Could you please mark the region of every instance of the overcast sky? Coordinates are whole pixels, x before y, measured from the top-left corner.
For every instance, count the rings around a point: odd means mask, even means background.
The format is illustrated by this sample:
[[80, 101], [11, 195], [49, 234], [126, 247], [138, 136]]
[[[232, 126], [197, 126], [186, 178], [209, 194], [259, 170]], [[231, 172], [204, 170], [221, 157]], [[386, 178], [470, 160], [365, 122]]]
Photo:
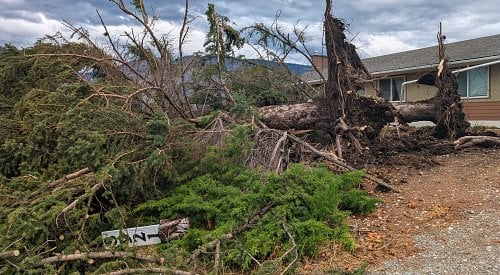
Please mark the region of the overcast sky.
[[[500, 34], [500, 2], [495, 0], [339, 0], [333, 0], [333, 12], [335, 16], [346, 20], [350, 25], [349, 39], [353, 39], [363, 57], [370, 57], [435, 45], [439, 21], [443, 23], [443, 29], [448, 42], [452, 42], [496, 34]], [[94, 37], [102, 39], [103, 30], [99, 23], [96, 13], [96, 8], [100, 11], [112, 32], [117, 35], [121, 31], [130, 29], [131, 21], [120, 13], [113, 3], [106, 0], [0, 0], [0, 44], [10, 43], [22, 47], [31, 45], [36, 39], [46, 34], [54, 34], [57, 30], [66, 31], [61, 23], [63, 19], [75, 25], [87, 28]], [[237, 28], [243, 28], [256, 22], [271, 23], [278, 9], [282, 14], [280, 21], [287, 27], [298, 21], [301, 26], [308, 26], [311, 50], [321, 51], [322, 31], [322, 23], [325, 4], [325, 0], [190, 0], [190, 15], [195, 19], [186, 49], [190, 52], [201, 50], [207, 26], [204, 12], [209, 2], [215, 3], [218, 13], [228, 16], [235, 24]], [[171, 29], [174, 39], [182, 18], [184, 7], [184, 0], [145, 0], [146, 8], [153, 8], [160, 19], [158, 29], [165, 32]], [[247, 46], [241, 53], [249, 56], [253, 54]], [[291, 61], [302, 61], [298, 57], [294, 56]], [[127, 4], [131, 1], [125, 0]]]

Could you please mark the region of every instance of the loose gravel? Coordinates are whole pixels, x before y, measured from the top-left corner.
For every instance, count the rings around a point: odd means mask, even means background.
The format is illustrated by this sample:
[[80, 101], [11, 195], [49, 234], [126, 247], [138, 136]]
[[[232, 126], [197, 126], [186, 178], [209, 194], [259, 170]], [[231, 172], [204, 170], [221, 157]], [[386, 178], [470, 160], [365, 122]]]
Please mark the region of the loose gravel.
[[[498, 207], [494, 209], [481, 210], [480, 212], [469, 211], [469, 220], [464, 222], [453, 225], [443, 230], [436, 230], [416, 236], [415, 239], [416, 246], [422, 249], [420, 253], [405, 259], [393, 260], [384, 263], [382, 267], [369, 272], [371, 274], [500, 274], [500, 223]], [[500, 200], [497, 194], [495, 198], [498, 204]]]

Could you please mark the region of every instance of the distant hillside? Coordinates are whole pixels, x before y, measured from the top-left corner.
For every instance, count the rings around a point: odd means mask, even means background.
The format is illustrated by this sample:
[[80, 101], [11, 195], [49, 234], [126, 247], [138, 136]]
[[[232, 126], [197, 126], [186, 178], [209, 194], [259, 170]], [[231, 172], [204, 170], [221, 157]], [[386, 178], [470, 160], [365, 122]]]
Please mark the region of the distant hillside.
[[[300, 75], [307, 72], [311, 70], [313, 68], [309, 65], [305, 65], [292, 63], [284, 63], [293, 74]], [[278, 66], [277, 62], [259, 59], [248, 59], [247, 61], [250, 63], [257, 64], [273, 68]]]

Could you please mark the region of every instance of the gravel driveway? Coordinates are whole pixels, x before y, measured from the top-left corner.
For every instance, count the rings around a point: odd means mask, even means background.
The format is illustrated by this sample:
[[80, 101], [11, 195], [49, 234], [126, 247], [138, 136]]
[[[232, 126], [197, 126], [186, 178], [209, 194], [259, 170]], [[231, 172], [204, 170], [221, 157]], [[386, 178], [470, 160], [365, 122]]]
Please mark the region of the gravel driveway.
[[320, 256], [306, 262], [301, 273], [306, 274], [329, 274], [327, 270], [338, 269], [354, 270], [368, 263], [368, 274], [500, 274], [500, 149], [475, 149], [432, 157], [415, 155], [407, 156], [401, 155], [398, 163], [369, 167], [369, 172], [384, 177], [400, 189], [402, 193], [370, 191], [383, 201], [374, 213], [350, 218], [349, 222], [357, 239], [357, 249], [353, 252], [347, 252], [337, 245], [331, 244], [324, 247]]
[[[371, 268], [369, 273], [374, 274], [500, 274], [500, 155], [498, 150], [494, 151], [473, 152], [468, 155], [452, 157], [444, 156], [439, 158], [440, 163], [445, 164], [430, 171], [424, 172], [417, 182], [413, 183], [422, 188], [421, 195], [434, 197], [441, 201], [441, 205], [446, 205], [450, 207], [449, 212], [456, 211], [439, 226], [429, 227], [414, 236], [414, 245], [420, 252], [405, 258], [393, 259]], [[441, 180], [436, 180], [437, 175]]]

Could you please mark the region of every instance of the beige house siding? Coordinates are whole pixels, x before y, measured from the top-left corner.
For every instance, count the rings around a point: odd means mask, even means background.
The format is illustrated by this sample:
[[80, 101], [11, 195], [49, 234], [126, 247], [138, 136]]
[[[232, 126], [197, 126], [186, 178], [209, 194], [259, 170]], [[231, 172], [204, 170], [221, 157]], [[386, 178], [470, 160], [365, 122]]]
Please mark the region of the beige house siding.
[[370, 82], [364, 85], [364, 88], [365, 94], [363, 95], [368, 96], [375, 97], [377, 93], [376, 91], [377, 87], [377, 81], [373, 81], [375, 82]]
[[491, 101], [500, 101], [500, 64], [497, 64], [490, 66], [490, 71], [489, 92], [489, 96]]
[[[464, 104], [464, 111], [468, 120], [485, 120], [500, 121], [500, 64], [497, 64], [489, 66], [489, 74], [488, 97], [482, 98], [463, 98], [462, 101]], [[406, 84], [406, 102], [414, 102], [431, 98], [436, 95], [437, 91], [436, 87], [424, 85], [420, 85], [415, 83]], [[416, 80], [424, 74], [424, 72], [413, 72], [413, 73], [393, 75], [384, 75], [384, 78], [404, 76], [406, 81]], [[368, 96], [375, 96], [378, 88], [378, 81], [373, 81], [375, 82], [364, 84], [364, 93]], [[375, 74], [374, 78], [381, 77], [376, 75]]]
[[[487, 98], [464, 98], [463, 101], [466, 102], [491, 102], [500, 101], [500, 64], [496, 64], [489, 67], [489, 89]], [[424, 85], [414, 84], [416, 83], [411, 83], [406, 86], [406, 102], [413, 102], [426, 99], [431, 98], [436, 95], [437, 91], [436, 87]], [[418, 73], [414, 73], [386, 76], [389, 77], [397, 77], [404, 76], [407, 81], [416, 80], [424, 74], [421, 72]], [[374, 96], [376, 95], [376, 91], [374, 87], [377, 87], [377, 80], [372, 84], [370, 83], [365, 85], [365, 91], [367, 95]], [[376, 75], [373, 77], [377, 77]]]
[[[411, 84], [406, 85], [406, 102], [412, 102], [422, 100], [430, 98], [436, 95], [437, 91], [436, 87], [425, 85], [420, 85], [413, 83], [409, 83]], [[369, 83], [363, 86], [367, 95], [372, 96], [376, 96], [376, 89], [378, 89], [378, 81], [374, 81], [373, 83]], [[412, 74], [397, 75], [393, 75], [389, 77], [404, 77], [405, 81], [409, 81], [417, 79], [423, 75], [420, 73], [410, 73]]]
[[466, 115], [466, 120], [475, 120], [496, 121], [500, 121], [500, 64], [496, 64], [489, 66], [489, 75], [488, 98], [466, 98], [462, 99], [464, 111]]
[[[409, 83], [411, 84], [406, 85], [406, 101], [409, 102], [413, 102], [428, 99], [434, 97], [437, 93], [437, 88], [433, 86], [424, 85], [413, 83]], [[406, 75], [406, 81], [410, 81], [418, 79], [423, 76], [424, 73], [412, 73]]]

